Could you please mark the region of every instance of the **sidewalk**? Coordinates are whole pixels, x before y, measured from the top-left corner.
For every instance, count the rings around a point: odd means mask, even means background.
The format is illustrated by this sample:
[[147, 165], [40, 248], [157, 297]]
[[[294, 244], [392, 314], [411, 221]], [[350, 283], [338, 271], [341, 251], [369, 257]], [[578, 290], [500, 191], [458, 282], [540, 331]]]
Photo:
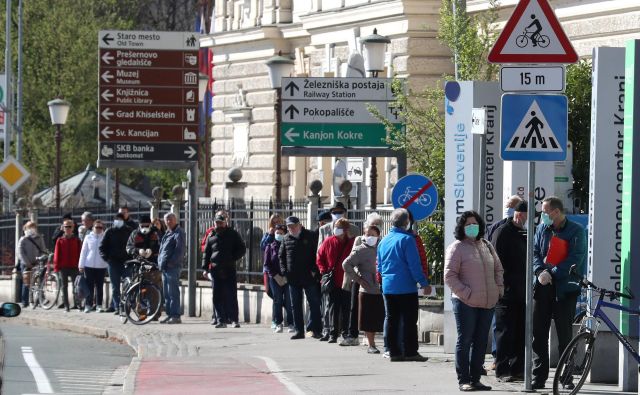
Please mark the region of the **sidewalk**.
[[[69, 314], [57, 309], [49, 311], [25, 309], [16, 319], [29, 324], [87, 334], [129, 344], [137, 353], [122, 382], [125, 394], [149, 394], [236, 394], [249, 391], [272, 394], [341, 394], [369, 392], [379, 394], [395, 393], [436, 394], [459, 394], [452, 355], [443, 353], [442, 347], [421, 346], [420, 353], [430, 358], [427, 363], [391, 363], [380, 355], [368, 355], [365, 347], [343, 347], [310, 339], [291, 341], [288, 333], [275, 334], [265, 325], [244, 325], [240, 328], [214, 329], [206, 318], [184, 318], [182, 325], [161, 325], [155, 322], [142, 326], [120, 323], [118, 317], [108, 313], [83, 313], [73, 310]], [[509, 384], [497, 383], [491, 373], [482, 382], [493, 387], [492, 393], [516, 393], [523, 388], [522, 384]], [[583, 386], [583, 393], [625, 393], [612, 391], [615, 386]]]

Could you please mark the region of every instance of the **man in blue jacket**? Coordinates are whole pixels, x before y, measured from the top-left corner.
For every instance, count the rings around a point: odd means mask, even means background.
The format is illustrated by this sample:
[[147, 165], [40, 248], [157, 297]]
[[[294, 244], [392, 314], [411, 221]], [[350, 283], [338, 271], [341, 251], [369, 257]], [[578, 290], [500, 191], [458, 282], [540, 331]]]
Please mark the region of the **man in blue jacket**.
[[[409, 212], [401, 208], [393, 211], [391, 215], [392, 228], [389, 234], [379, 242], [377, 253], [377, 269], [381, 276], [382, 282], [382, 289], [388, 326], [385, 335], [389, 349], [391, 362], [402, 361], [416, 361], [423, 362], [428, 359], [418, 353], [417, 323], [418, 317], [418, 289], [417, 284], [419, 283], [425, 293], [430, 293], [428, 281], [423, 272], [415, 238], [410, 230]], [[402, 325], [403, 332], [399, 340], [399, 329]], [[400, 344], [404, 345], [404, 355]]]
[[[559, 354], [560, 356], [572, 338], [572, 324], [576, 309], [576, 302], [580, 292], [580, 287], [576, 280], [570, 277], [569, 272], [572, 265], [577, 265], [579, 274], [583, 272], [582, 268], [586, 251], [586, 240], [583, 228], [578, 224], [565, 217], [562, 201], [556, 197], [550, 197], [543, 200], [542, 206], [541, 221], [536, 230], [534, 240], [534, 260], [533, 265], [536, 278], [534, 288], [533, 315], [533, 389], [543, 389], [549, 373], [548, 339], [551, 319], [555, 322]], [[553, 237], [558, 238], [554, 243], [561, 252], [554, 251], [554, 255], [565, 256], [560, 262], [547, 262], [550, 243]]]
[[177, 216], [173, 213], [168, 213], [164, 216], [164, 220], [167, 226], [167, 230], [162, 238], [158, 258], [158, 266], [162, 273], [163, 283], [163, 292], [165, 303], [165, 311], [167, 315], [160, 323], [175, 324], [181, 323], [180, 312], [180, 298], [179, 281], [185, 249], [185, 233], [178, 223]]

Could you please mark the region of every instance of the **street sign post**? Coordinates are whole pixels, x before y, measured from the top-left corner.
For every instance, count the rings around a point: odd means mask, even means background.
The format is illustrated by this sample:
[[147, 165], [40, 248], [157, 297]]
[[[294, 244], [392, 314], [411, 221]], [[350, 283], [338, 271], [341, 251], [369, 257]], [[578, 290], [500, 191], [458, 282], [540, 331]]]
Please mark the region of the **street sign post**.
[[516, 67], [506, 66], [501, 68], [500, 73], [500, 82], [502, 91], [508, 92], [519, 91], [544, 92], [563, 92], [565, 88], [565, 67], [561, 66], [531, 67]]
[[428, 177], [420, 174], [409, 174], [399, 180], [393, 188], [391, 200], [394, 208], [404, 208], [410, 211], [415, 221], [423, 220], [431, 215], [435, 210], [438, 204], [438, 193], [436, 187]]
[[99, 148], [98, 165], [106, 167], [145, 167], [186, 168], [198, 160], [198, 127], [199, 117], [198, 94], [198, 57], [199, 41], [195, 32], [100, 31], [98, 36], [99, 48], [99, 123], [98, 134]]

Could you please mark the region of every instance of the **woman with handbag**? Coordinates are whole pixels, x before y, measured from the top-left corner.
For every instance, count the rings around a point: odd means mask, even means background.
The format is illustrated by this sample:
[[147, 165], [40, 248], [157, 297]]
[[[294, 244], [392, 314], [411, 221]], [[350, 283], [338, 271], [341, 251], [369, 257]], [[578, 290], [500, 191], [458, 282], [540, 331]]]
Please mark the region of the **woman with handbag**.
[[348, 328], [349, 324], [350, 302], [350, 292], [342, 289], [344, 273], [342, 263], [349, 255], [353, 246], [354, 238], [349, 234], [350, 222], [345, 218], [340, 218], [334, 223], [333, 235], [326, 239], [321, 245], [318, 251], [316, 263], [322, 276], [321, 283], [321, 288], [323, 293], [328, 295], [328, 302], [326, 307], [329, 315], [329, 333], [322, 336], [319, 340], [331, 343], [337, 343], [338, 333], [342, 333], [343, 338], [349, 337]]

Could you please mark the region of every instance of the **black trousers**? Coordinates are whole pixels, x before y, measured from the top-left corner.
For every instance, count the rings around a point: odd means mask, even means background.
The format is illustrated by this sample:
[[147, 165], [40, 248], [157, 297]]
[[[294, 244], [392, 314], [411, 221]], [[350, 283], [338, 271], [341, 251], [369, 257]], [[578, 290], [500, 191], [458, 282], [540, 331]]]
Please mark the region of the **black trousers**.
[[543, 383], [548, 379], [549, 371], [549, 361], [548, 342], [551, 319], [555, 322], [559, 356], [564, 350], [570, 341], [572, 336], [572, 325], [576, 310], [577, 293], [566, 295], [560, 300], [556, 299], [555, 285], [551, 284], [543, 286], [537, 282], [534, 291], [533, 316], [533, 382], [538, 383]]
[[360, 286], [357, 282], [352, 282], [350, 293], [350, 301], [349, 324], [348, 335], [352, 338], [357, 338], [359, 334], [358, 322], [359, 302], [359, 294]]
[[331, 337], [338, 337], [340, 333], [345, 338], [349, 336], [349, 318], [351, 293], [340, 288], [335, 288], [328, 294], [327, 305], [327, 314], [329, 318], [329, 333]]
[[[63, 268], [59, 270], [59, 274], [61, 282], [62, 290], [62, 301], [65, 307], [69, 307], [68, 289], [69, 281], [70, 277], [72, 285], [75, 279], [79, 272], [78, 268]], [[74, 304], [75, 307], [75, 301]]]
[[510, 295], [507, 295], [499, 300], [495, 308], [495, 326], [496, 356], [496, 376], [522, 376], [524, 372], [525, 332], [526, 304], [525, 300]]
[[[418, 352], [417, 324], [418, 316], [418, 297], [417, 293], [411, 293], [409, 294], [384, 294], [385, 311], [387, 322], [387, 329], [386, 338], [389, 348], [390, 356], [402, 356], [402, 344], [404, 344], [404, 356], [408, 357], [415, 356]], [[400, 329], [402, 326], [402, 337], [399, 336]]]

